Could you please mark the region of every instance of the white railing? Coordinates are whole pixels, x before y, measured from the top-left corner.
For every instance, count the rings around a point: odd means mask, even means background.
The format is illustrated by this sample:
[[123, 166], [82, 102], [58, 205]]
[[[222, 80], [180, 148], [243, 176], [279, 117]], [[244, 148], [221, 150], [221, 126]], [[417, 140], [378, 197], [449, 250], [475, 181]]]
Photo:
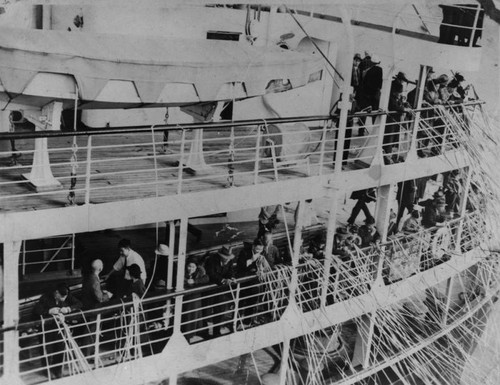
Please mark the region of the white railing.
[[[436, 235], [436, 229], [429, 229], [421, 233], [400, 236], [397, 246], [394, 241], [363, 249], [354, 248], [345, 256], [334, 256], [331, 263], [321, 260], [307, 258], [296, 267], [296, 290], [291, 287], [294, 275], [292, 266], [280, 265], [259, 277], [253, 276], [241, 278], [231, 285], [207, 285], [169, 294], [156, 293], [141, 300], [120, 299], [112, 305], [84, 312], [77, 311], [66, 317], [64, 323], [58, 322], [52, 317], [19, 324], [20, 373], [30, 384], [33, 378], [47, 378], [51, 369], [55, 372], [64, 361], [64, 376], [143, 357], [161, 352], [176, 327], [181, 331], [191, 344], [279, 320], [290, 302], [290, 295], [294, 295], [300, 310], [306, 312], [352, 299], [370, 292], [379, 274], [391, 285], [388, 272], [399, 267], [396, 263], [393, 249], [401, 244], [410, 258], [418, 258], [417, 269], [408, 276], [433, 267], [455, 255], [457, 245], [452, 241], [439, 244], [444, 250], [433, 249], [427, 242], [425, 234], [430, 234], [430, 244]], [[462, 239], [476, 239], [479, 243], [482, 235], [480, 227], [476, 227], [480, 214], [472, 214], [462, 219], [450, 221], [446, 226], [451, 238], [455, 238], [459, 226], [463, 224]], [[440, 314], [442, 306], [437, 298], [433, 303], [436, 308], [435, 313]], [[482, 274], [483, 280], [489, 284], [493, 276]], [[423, 240], [416, 248], [414, 240]], [[175, 301], [181, 295], [182, 301]], [[175, 317], [176, 311], [182, 313]]]
[[[338, 143], [339, 128], [330, 128], [331, 120], [310, 118], [307, 123], [284, 123], [279, 131], [274, 123], [231, 127], [227, 122], [217, 127], [214, 123], [200, 135], [187, 129], [171, 130], [168, 145], [164, 146], [162, 129], [153, 127], [151, 131], [131, 132], [127, 135], [115, 134], [110, 129], [104, 134], [77, 136], [76, 146], [68, 145], [69, 134], [49, 133], [49, 154], [51, 169], [61, 188], [50, 191], [30, 191], [30, 180], [19, 180], [20, 175], [31, 172], [35, 139], [18, 139], [16, 145], [21, 156], [15, 166], [0, 166], [0, 203], [4, 210], [40, 209], [70, 204], [93, 204], [141, 198], [180, 194], [187, 192], [265, 183], [335, 173], [334, 158], [341, 149], [344, 166], [356, 162], [358, 167], [369, 167], [378, 152], [384, 153], [386, 163], [403, 162], [412, 144], [410, 139], [416, 136], [418, 153], [439, 154], [457, 147], [457, 140], [443, 120], [447, 115], [422, 116], [415, 135], [411, 131], [413, 119], [410, 115], [395, 124], [398, 129], [392, 131], [391, 124], [380, 130], [378, 117], [381, 113], [352, 115], [349, 119], [344, 142]], [[442, 107], [474, 110], [478, 102], [455, 106]], [[362, 137], [356, 135], [361, 128], [366, 132]], [[379, 141], [380, 135], [391, 138]], [[432, 107], [421, 111], [435, 111]], [[76, 175], [71, 175], [71, 170], [76, 170]], [[344, 167], [345, 172], [351, 167]]]
[[30, 274], [43, 273], [47, 271], [60, 270], [73, 271], [75, 268], [75, 234], [52, 237], [36, 240], [22, 241], [21, 250], [19, 261], [21, 277]]

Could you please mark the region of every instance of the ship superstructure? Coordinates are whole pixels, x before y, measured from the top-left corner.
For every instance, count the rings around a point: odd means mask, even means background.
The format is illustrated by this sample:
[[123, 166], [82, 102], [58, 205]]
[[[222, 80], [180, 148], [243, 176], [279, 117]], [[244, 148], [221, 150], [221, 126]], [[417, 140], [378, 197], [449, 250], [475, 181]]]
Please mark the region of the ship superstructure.
[[[0, 169], [0, 240], [3, 245], [3, 321], [0, 350], [1, 383], [146, 383], [150, 382], [189, 383], [190, 373], [239, 356], [238, 369], [245, 371], [252, 360], [254, 377], [237, 377], [237, 383], [315, 384], [322, 383], [354, 384], [381, 380], [406, 383], [480, 383], [470, 367], [498, 293], [498, 263], [491, 248], [492, 208], [485, 189], [497, 197], [479, 149], [491, 152], [495, 132], [481, 97], [481, 81], [457, 102], [429, 104], [424, 97], [432, 71], [454, 78], [461, 72], [472, 85], [488, 62], [485, 41], [498, 38], [498, 26], [485, 18], [480, 4], [433, 4], [295, 6], [230, 4], [115, 8], [108, 5], [52, 5], [30, 8], [19, 40], [9, 38], [14, 28], [0, 38], [0, 70], [3, 132], [0, 136], [6, 158]], [[79, 266], [85, 268], [78, 245], [112, 229], [128, 232], [151, 228], [155, 238], [140, 251], [149, 255], [150, 274], [164, 268], [163, 286], [152, 281], [148, 295], [125, 297], [91, 310], [75, 310], [61, 317], [32, 317], [33, 306], [39, 299], [28, 280], [45, 274], [74, 283], [78, 296]], [[226, 245], [237, 258], [248, 237], [254, 236], [264, 207], [274, 207], [281, 222], [274, 243], [289, 260], [269, 270], [239, 278], [228, 284], [191, 287], [184, 281], [187, 257], [205, 261]], [[407, 232], [393, 218], [399, 184], [420, 181], [422, 202], [444, 190], [455, 177], [456, 194], [439, 224]], [[378, 109], [355, 111], [352, 102], [352, 60], [356, 53], [371, 57], [384, 70]], [[358, 191], [376, 190], [375, 203], [369, 204], [381, 240], [362, 248], [360, 236], [344, 226]], [[414, 99], [397, 122], [390, 107], [392, 82], [399, 72], [406, 74], [405, 96], [413, 89]], [[193, 224], [217, 220], [225, 223], [202, 251], [188, 230]], [[99, 250], [88, 245], [111, 268], [115, 244]], [[256, 353], [270, 351], [266, 372], [256, 364]], [[64, 353], [63, 371], [54, 376], [53, 355]], [[255, 221], [255, 227], [240, 236], [236, 222]], [[168, 255], [153, 254], [168, 231]], [[33, 124], [36, 132], [12, 121], [17, 114]], [[128, 115], [141, 116], [143, 124], [126, 123]], [[324, 219], [311, 226], [312, 211]], [[22, 16], [25, 5], [12, 5]], [[498, 91], [484, 91], [493, 101]], [[19, 294], [29, 286], [29, 299]], [[307, 253], [316, 245], [323, 253]], [[100, 40], [107, 51], [97, 48]]]

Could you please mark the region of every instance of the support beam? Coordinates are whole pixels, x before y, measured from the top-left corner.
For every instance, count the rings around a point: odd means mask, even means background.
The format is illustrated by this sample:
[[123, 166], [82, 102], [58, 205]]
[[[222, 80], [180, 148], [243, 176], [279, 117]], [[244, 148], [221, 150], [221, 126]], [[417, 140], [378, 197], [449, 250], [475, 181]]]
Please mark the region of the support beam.
[[325, 305], [326, 307], [327, 292], [330, 273], [330, 268], [332, 260], [332, 254], [334, 239], [336, 228], [336, 219], [338, 207], [338, 197], [339, 191], [335, 188], [331, 193], [330, 200], [330, 204], [328, 216], [326, 239], [325, 250], [324, 277], [321, 300], [321, 306], [323, 309]]
[[[7, 132], [11, 131], [10, 111], [0, 110], [0, 133]], [[11, 145], [9, 140], [0, 140], [0, 159], [4, 158], [8, 158], [13, 155]]]
[[371, 347], [373, 342], [374, 326], [374, 319], [376, 312], [371, 314], [363, 315], [360, 322], [358, 324], [356, 341], [353, 355], [352, 364], [353, 368], [361, 364], [364, 369], [370, 366], [370, 357]]
[[377, 193], [377, 204], [375, 217], [376, 223], [376, 227], [379, 233], [381, 238], [381, 242], [386, 242], [387, 240], [389, 223], [390, 219], [391, 203], [391, 199], [394, 195], [394, 187], [393, 183], [388, 185], [384, 185], [379, 187]]
[[[460, 199], [459, 210], [459, 214], [460, 218], [464, 218], [466, 214], [468, 197], [470, 190], [472, 174], [472, 167], [465, 168], [466, 174], [465, 181]], [[464, 223], [465, 218], [459, 223], [458, 227], [455, 242], [455, 250], [460, 253], [461, 251], [461, 243], [463, 231]]]
[[[185, 164], [186, 167], [196, 172], [202, 172], [206, 173], [210, 171], [210, 167], [205, 163], [203, 148], [203, 129], [195, 129], [193, 132], [193, 136], [187, 160]], [[212, 121], [217, 107], [217, 102], [194, 106], [182, 107], [181, 110], [193, 117], [194, 123], [199, 123]]]
[[[47, 138], [37, 138], [35, 141], [35, 147], [33, 155], [33, 165], [30, 173], [22, 174], [22, 177], [29, 182], [29, 186], [37, 192], [51, 191], [63, 188], [61, 184], [53, 175], [51, 170], [47, 142]], [[62, 103], [58, 102], [53, 102], [43, 108], [40, 116], [36, 117], [30, 116], [25, 116], [29, 121], [34, 124], [37, 131], [46, 130], [60, 130], [60, 126], [62, 110]]]
[[[406, 160], [412, 162], [418, 160], [417, 148], [418, 150], [417, 135], [420, 123], [421, 112], [417, 111], [411, 124], [411, 131], [412, 135], [409, 152]], [[429, 67], [422, 65], [420, 67], [419, 78], [417, 84], [416, 103], [417, 104], [411, 107], [419, 110], [422, 106], [423, 97], [424, 91], [426, 84]]]
[[[4, 328], [14, 327], [19, 323], [19, 289], [18, 262], [21, 245], [21, 241], [11, 241], [3, 243], [4, 269], [4, 292], [9, 294], [4, 297], [3, 307], [4, 323]], [[16, 385], [24, 383], [20, 380], [19, 371], [19, 334], [15, 327], [14, 329], [3, 333], [4, 365], [4, 374], [2, 378], [3, 383]]]
[[[188, 218], [185, 217], [180, 220], [180, 233], [179, 238], [178, 257], [177, 266], [176, 287], [176, 291], [182, 291], [184, 288], [185, 260], [186, 260], [186, 250], [187, 234]], [[183, 297], [182, 295], [176, 297], [175, 302], [174, 329], [174, 334], [180, 334], [181, 332], [182, 311]]]

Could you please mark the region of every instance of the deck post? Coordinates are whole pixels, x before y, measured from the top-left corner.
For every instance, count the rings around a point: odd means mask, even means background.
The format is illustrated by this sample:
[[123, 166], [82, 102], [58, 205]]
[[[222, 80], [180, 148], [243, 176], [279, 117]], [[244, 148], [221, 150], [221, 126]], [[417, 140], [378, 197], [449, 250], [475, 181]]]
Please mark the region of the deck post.
[[87, 144], [86, 165], [85, 186], [85, 203], [87, 206], [90, 202], [90, 192], [91, 176], [91, 172], [92, 150], [92, 135], [88, 136]]
[[363, 368], [367, 368], [370, 364], [370, 357], [371, 347], [373, 343], [375, 313], [371, 313], [370, 315], [362, 315], [358, 324], [358, 328], [352, 362], [352, 366], [355, 367], [361, 364]]
[[417, 85], [416, 101], [416, 105], [412, 106], [416, 110], [413, 121], [411, 125], [411, 134], [412, 136], [410, 144], [410, 148], [408, 152], [407, 160], [413, 161], [418, 158], [417, 152], [418, 146], [417, 139], [418, 129], [419, 131], [421, 113], [420, 110], [422, 107], [423, 95], [427, 80], [427, 75], [430, 68], [426, 66], [421, 64], [420, 69], [419, 77]]
[[[176, 291], [178, 292], [184, 290], [185, 261], [186, 257], [186, 248], [187, 234], [188, 218], [181, 218], [180, 223], [179, 248], [178, 249], [177, 275], [176, 284]], [[174, 324], [173, 326], [175, 335], [181, 333], [182, 311], [183, 297], [184, 296], [180, 295], [175, 298], [175, 307]]]
[[287, 379], [289, 367], [290, 345], [290, 340], [289, 338], [285, 338], [283, 342], [282, 353], [282, 355], [280, 365], [280, 369], [279, 373], [280, 373], [279, 385], [284, 385], [287, 383]]
[[169, 234], [169, 243], [168, 245], [169, 249], [169, 253], [167, 263], [167, 275], [166, 290], [173, 290], [173, 276], [175, 248], [175, 221], [169, 221], [167, 222]]
[[[11, 131], [11, 123], [10, 118], [11, 112], [7, 110], [3, 111], [0, 111], [0, 133], [5, 133]], [[12, 150], [10, 146], [10, 142], [7, 140], [0, 140], [0, 159], [5, 158], [10, 158], [13, 154]]]
[[320, 147], [320, 153], [319, 168], [318, 175], [322, 176], [323, 172], [324, 163], [325, 151], [325, 146], [326, 142], [327, 130], [328, 121], [326, 119], [323, 124], [321, 140]]
[[376, 223], [376, 227], [380, 235], [381, 241], [383, 243], [387, 241], [390, 219], [390, 214], [391, 208], [390, 201], [394, 194], [394, 185], [390, 184], [388, 185], [384, 185], [379, 187], [377, 193], [376, 212], [375, 217]]
[[450, 307], [452, 293], [453, 291], [454, 281], [454, 277], [452, 277], [447, 280], [446, 293], [446, 300], [444, 314], [442, 322], [443, 326], [447, 326], [446, 325], [448, 321], [448, 315]]
[[3, 245], [3, 265], [4, 269], [3, 280], [3, 285], [4, 293], [9, 293], [3, 297], [4, 328], [14, 327], [14, 329], [4, 332], [3, 335], [4, 340], [3, 347], [4, 373], [2, 379], [5, 384], [11, 384], [15, 385], [24, 383], [20, 380], [19, 345], [19, 334], [17, 328], [19, 320], [19, 286], [18, 261], [21, 248], [21, 241], [6, 241]]
[[468, 195], [470, 191], [472, 171], [472, 167], [467, 167], [467, 174], [465, 182], [463, 188], [462, 196], [460, 197], [459, 212], [458, 214], [461, 219], [458, 225], [456, 237], [455, 242], [455, 251], [460, 252], [461, 250], [461, 244], [463, 231], [466, 212], [467, 206]]
[[[390, 214], [391, 210], [390, 200], [393, 195], [394, 185], [388, 185], [380, 186], [377, 193], [377, 203], [375, 219], [376, 221], [376, 227], [380, 235], [381, 242], [384, 243], [387, 241], [390, 219]], [[377, 266], [377, 270], [375, 278], [375, 282], [380, 284], [383, 277], [382, 273], [384, 266], [385, 253], [381, 253], [378, 257]]]
[[[31, 172], [22, 174], [23, 178], [28, 181], [30, 187], [37, 192], [53, 191], [62, 188], [62, 184], [53, 176], [50, 166], [47, 137], [35, 139], [35, 146], [33, 154], [33, 162]], [[37, 131], [52, 130], [60, 130], [60, 125], [62, 109], [62, 102], [52, 102], [43, 108], [38, 118], [31, 116], [25, 116], [29, 121], [34, 124]], [[44, 123], [40, 120], [43, 116]]]
[[334, 238], [336, 227], [336, 217], [338, 206], [338, 193], [339, 193], [337, 189], [333, 189], [330, 196], [330, 204], [328, 217], [326, 238], [325, 249], [325, 261], [323, 275], [324, 273], [324, 278], [322, 291], [321, 298], [321, 308], [324, 308], [326, 305], [327, 295], [329, 283], [330, 275], [330, 269], [332, 261], [332, 252], [333, 248]]

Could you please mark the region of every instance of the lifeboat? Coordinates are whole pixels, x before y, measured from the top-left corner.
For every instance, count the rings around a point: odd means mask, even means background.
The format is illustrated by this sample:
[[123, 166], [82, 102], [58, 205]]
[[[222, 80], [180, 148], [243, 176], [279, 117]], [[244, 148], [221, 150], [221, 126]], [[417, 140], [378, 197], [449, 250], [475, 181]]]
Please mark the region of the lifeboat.
[[300, 87], [319, 78], [323, 65], [321, 57], [290, 51], [277, 47], [259, 47], [241, 42], [210, 40], [169, 39], [149, 36], [131, 36], [46, 30], [31, 30], [0, 28], [0, 105], [5, 109], [9, 104], [24, 105], [39, 108], [53, 101], [63, 102], [64, 108], [73, 107], [77, 96], [80, 107], [85, 109], [179, 106], [211, 101], [236, 100], [276, 92], [271, 85], [284, 81], [293, 88]]

